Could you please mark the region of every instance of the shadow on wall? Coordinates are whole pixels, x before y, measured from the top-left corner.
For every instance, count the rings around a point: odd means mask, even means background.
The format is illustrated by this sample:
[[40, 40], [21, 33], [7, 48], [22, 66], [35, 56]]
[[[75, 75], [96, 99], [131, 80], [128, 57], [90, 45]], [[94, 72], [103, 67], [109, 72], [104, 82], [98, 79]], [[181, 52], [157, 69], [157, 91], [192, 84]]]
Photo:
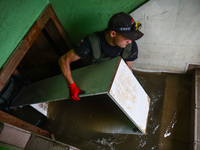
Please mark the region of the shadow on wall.
[[112, 14], [104, 14], [100, 12], [98, 13], [89, 12], [86, 14], [81, 14], [77, 16], [73, 17], [73, 21], [72, 19], [70, 25], [70, 30], [67, 31], [72, 39], [76, 39], [75, 41], [73, 40], [75, 43], [78, 43], [80, 40], [81, 39], [85, 37], [89, 34], [97, 31], [101, 31], [106, 29], [107, 28], [107, 24], [109, 20], [110, 16], [112, 16]]
[[125, 2], [121, 0], [109, 1], [104, 0], [100, 1], [93, 1], [95, 2], [76, 0], [78, 1], [68, 1], [62, 0], [58, 1], [54, 0], [49, 0], [58, 17], [62, 23], [65, 29], [69, 34], [72, 40], [75, 43], [79, 42], [80, 40], [89, 34], [96, 31], [100, 31], [106, 29], [109, 18], [114, 14], [118, 12], [122, 12], [122, 11], [127, 13], [132, 11], [141, 6], [145, 3], [149, 1], [145, 0], [139, 0], [141, 1], [133, 0], [126, 0], [126, 4]]

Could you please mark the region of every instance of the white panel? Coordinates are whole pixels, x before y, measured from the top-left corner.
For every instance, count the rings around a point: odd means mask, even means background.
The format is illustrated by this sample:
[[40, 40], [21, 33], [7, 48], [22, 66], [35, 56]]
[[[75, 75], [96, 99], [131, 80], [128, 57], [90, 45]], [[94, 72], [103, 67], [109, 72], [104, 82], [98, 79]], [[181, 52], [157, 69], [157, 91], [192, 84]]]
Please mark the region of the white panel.
[[47, 116], [48, 107], [48, 103], [39, 103], [30, 105], [31, 106], [44, 115]]
[[146, 129], [148, 117], [150, 103], [150, 99], [137, 80], [127, 66], [123, 60], [121, 60], [116, 75], [114, 79], [109, 93], [112, 97], [115, 102], [129, 118], [131, 120], [137, 125], [140, 130], [144, 133], [146, 132]]

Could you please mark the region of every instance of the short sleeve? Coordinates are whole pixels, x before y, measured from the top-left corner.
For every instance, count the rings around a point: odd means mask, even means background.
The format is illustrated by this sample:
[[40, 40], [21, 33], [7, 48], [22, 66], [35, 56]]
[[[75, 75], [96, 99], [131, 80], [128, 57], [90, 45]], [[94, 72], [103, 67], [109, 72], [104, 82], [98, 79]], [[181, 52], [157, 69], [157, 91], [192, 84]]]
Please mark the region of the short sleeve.
[[137, 59], [138, 57], [138, 50], [137, 43], [134, 41], [132, 41], [132, 47], [131, 54], [125, 59], [123, 60], [126, 61], [133, 61]]
[[89, 38], [88, 37], [84, 38], [83, 40], [81, 40], [80, 44], [76, 47], [74, 49], [75, 53], [79, 56], [83, 58], [86, 58], [91, 52], [91, 45], [89, 41]]

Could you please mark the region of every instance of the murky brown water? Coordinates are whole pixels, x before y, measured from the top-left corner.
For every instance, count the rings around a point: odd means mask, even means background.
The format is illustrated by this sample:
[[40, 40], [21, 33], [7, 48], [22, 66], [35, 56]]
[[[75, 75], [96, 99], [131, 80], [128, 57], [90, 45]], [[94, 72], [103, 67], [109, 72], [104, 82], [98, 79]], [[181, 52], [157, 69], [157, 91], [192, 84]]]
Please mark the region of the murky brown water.
[[[174, 115], [167, 116], [169, 121], [162, 120], [164, 99], [166, 102], [165, 95], [166, 79], [168, 75], [166, 74], [147, 73], [135, 72], [136, 77], [144, 89], [151, 99], [151, 103], [148, 121], [147, 131], [147, 135], [133, 135], [111, 134], [105, 134], [101, 133], [94, 135], [94, 138], [90, 139], [82, 137], [78, 134], [79, 133], [75, 134], [68, 129], [65, 130], [63, 129], [65, 124], [63, 114], [65, 103], [64, 101], [52, 102], [49, 105], [49, 122], [48, 126], [51, 132], [55, 134], [56, 140], [72, 145], [81, 149], [88, 150], [148, 150], [152, 150], [161, 149], [165, 149], [165, 140], [160, 139], [167, 139], [167, 142], [174, 138], [174, 135], [179, 136], [176, 134], [174, 134], [172, 129], [179, 124], [179, 121], [177, 117], [178, 111], [174, 110]], [[190, 87], [190, 79], [185, 80], [183, 77], [183, 81], [188, 83], [184, 84], [187, 91]], [[186, 150], [188, 147], [188, 141], [184, 141], [184, 146]], [[184, 97], [189, 101], [190, 94], [186, 94]], [[180, 122], [181, 123], [186, 123], [190, 121], [186, 120], [185, 122]], [[162, 124], [166, 124], [167, 125], [163, 127]], [[183, 106], [188, 108], [189, 106]], [[162, 131], [160, 130], [162, 125]]]
[[147, 131], [147, 135], [114, 135], [106, 139], [104, 138], [99, 139], [99, 141], [105, 140], [103, 141], [107, 142], [107, 149], [111, 149], [113, 150], [117, 149], [121, 150], [125, 149], [129, 150], [134, 149], [142, 150], [143, 149], [158, 149], [160, 133], [160, 124], [162, 115], [162, 111], [164, 98], [165, 86], [165, 82], [166, 76], [164, 75], [159, 74], [143, 73], [135, 72], [135, 75], [138, 80], [144, 89], [151, 99], [151, 103], [148, 121]]

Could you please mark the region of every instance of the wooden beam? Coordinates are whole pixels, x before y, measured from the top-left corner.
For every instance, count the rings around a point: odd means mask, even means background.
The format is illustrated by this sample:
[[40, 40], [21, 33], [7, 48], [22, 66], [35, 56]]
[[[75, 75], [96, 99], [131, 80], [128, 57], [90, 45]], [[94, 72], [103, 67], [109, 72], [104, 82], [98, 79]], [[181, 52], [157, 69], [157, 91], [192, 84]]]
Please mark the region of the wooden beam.
[[49, 9], [46, 9], [39, 18], [34, 24], [29, 31], [25, 36], [17, 47], [11, 55], [4, 65], [1, 69], [0, 76], [0, 90], [2, 89], [5, 84], [16, 68], [31, 46], [37, 37], [48, 20], [50, 15], [48, 14], [50, 14], [48, 10]]
[[70, 50], [71, 49], [74, 47], [70, 38], [69, 37], [69, 36], [65, 31], [61, 23], [53, 9], [51, 5], [49, 3], [49, 7], [48, 5], [50, 12], [50, 16], [52, 20], [57, 28], [59, 32], [67, 44]]
[[50, 137], [50, 132], [47, 131], [37, 127], [24, 121], [17, 118], [6, 113], [2, 111], [0, 111], [0, 121], [14, 126], [25, 130], [29, 131], [33, 133], [35, 133], [39, 135], [45, 136], [46, 137]]
[[16, 68], [27, 52], [42, 30], [50, 18], [53, 21], [59, 32], [69, 47], [69, 48], [73, 48], [73, 45], [72, 45], [68, 35], [66, 33], [62, 25], [56, 15], [53, 9], [50, 4], [49, 4], [38, 18], [29, 31], [22, 40], [16, 48], [3, 66], [0, 71], [0, 92]]

